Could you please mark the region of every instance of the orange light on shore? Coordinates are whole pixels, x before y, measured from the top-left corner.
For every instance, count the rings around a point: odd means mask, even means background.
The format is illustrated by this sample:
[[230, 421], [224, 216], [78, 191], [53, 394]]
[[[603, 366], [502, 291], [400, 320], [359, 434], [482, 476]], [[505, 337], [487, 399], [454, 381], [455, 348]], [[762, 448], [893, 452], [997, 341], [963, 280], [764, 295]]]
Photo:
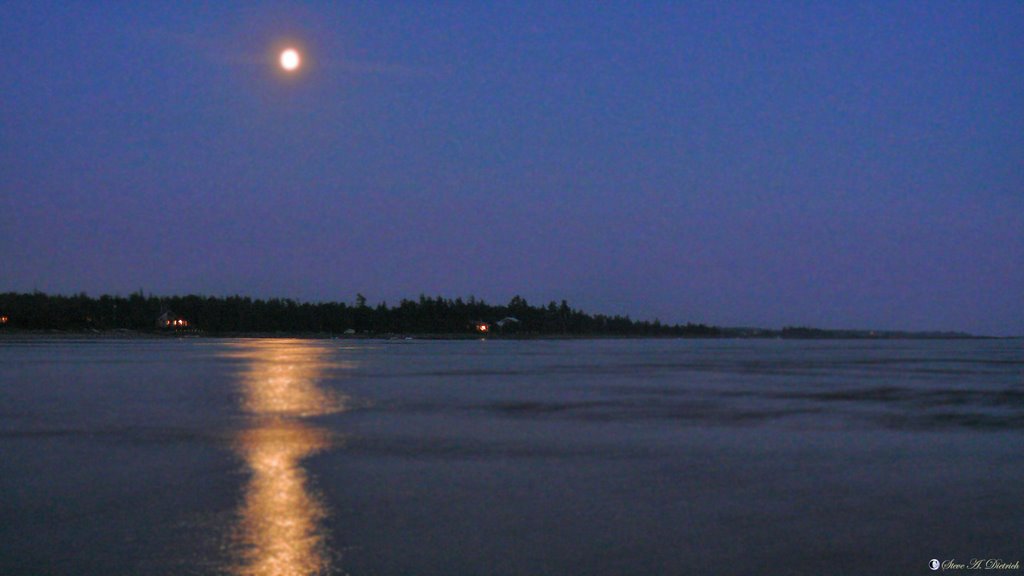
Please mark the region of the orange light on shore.
[[1, 316], [0, 317], [0, 325], [7, 324], [9, 321], [9, 317], [5, 315]]

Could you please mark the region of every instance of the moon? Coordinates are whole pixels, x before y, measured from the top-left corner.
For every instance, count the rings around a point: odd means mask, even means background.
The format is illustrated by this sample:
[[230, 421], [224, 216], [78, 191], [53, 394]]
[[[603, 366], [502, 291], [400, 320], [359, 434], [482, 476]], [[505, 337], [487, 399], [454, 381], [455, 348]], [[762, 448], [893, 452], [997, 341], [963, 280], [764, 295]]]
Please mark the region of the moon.
[[299, 68], [301, 61], [300, 55], [296, 49], [288, 48], [281, 53], [280, 58], [280, 64], [283, 69], [287, 71], [294, 71]]

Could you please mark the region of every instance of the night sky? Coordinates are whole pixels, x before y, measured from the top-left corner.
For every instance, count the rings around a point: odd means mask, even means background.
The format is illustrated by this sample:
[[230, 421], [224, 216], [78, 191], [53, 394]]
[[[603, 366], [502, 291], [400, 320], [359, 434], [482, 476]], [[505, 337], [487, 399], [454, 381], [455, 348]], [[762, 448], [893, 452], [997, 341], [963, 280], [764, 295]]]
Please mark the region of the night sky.
[[[359, 291], [373, 304], [427, 295], [480, 298], [499, 305], [518, 293], [535, 305], [562, 299], [589, 312], [730, 326], [951, 330], [997, 335], [1024, 334], [1024, 1], [950, 2], [330, 2], [310, 3], [0, 2], [0, 291], [241, 295], [352, 302]], [[276, 57], [287, 44], [301, 49], [304, 65], [293, 75], [280, 70]]]

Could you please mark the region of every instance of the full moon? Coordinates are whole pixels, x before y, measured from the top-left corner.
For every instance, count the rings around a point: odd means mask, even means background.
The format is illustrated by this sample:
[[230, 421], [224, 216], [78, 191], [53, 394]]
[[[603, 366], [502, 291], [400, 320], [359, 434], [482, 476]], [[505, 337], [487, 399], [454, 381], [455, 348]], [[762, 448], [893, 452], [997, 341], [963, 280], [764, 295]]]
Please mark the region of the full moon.
[[287, 71], [294, 71], [299, 67], [301, 62], [299, 53], [294, 49], [289, 48], [283, 51], [280, 56], [280, 63], [283, 69]]

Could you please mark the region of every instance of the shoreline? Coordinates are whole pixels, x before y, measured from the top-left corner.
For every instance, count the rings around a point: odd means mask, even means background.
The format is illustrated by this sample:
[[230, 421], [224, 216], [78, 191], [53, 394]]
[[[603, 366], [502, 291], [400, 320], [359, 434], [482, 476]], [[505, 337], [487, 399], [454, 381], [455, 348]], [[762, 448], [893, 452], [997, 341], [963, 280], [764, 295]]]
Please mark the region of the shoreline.
[[382, 333], [349, 334], [286, 332], [234, 332], [212, 333], [200, 331], [142, 331], [126, 329], [106, 330], [30, 330], [6, 328], [0, 330], [0, 342], [15, 340], [124, 340], [209, 339], [272, 339], [276, 338], [313, 340], [390, 341], [430, 340], [441, 341], [490, 340], [524, 341], [529, 340], [810, 340], [823, 341], [846, 340], [858, 341], [911, 340], [1024, 340], [1024, 336], [985, 336], [962, 334], [905, 333], [900, 332], [871, 334], [854, 331], [835, 331], [830, 335], [827, 330], [822, 334], [803, 336], [782, 335], [777, 331], [760, 331], [752, 332], [741, 329], [723, 329], [723, 334], [702, 336], [594, 334], [500, 334], [454, 333], [450, 334]]

